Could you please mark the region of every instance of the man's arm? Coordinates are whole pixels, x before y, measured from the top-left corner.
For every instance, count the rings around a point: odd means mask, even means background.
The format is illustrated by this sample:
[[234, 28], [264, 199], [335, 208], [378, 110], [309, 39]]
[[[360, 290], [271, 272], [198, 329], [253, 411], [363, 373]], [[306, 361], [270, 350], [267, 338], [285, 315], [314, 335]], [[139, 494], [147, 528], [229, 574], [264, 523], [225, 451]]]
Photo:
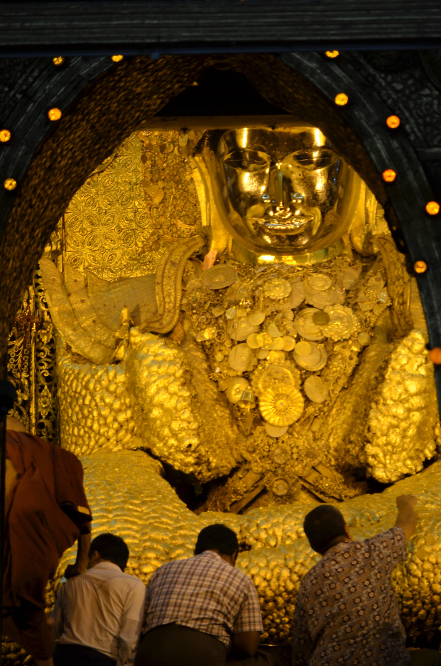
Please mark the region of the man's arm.
[[50, 625], [52, 629], [54, 640], [57, 640], [62, 634], [64, 630], [63, 604], [63, 600], [65, 588], [63, 584], [59, 590], [56, 602], [53, 610], [50, 617], [51, 621]]
[[120, 631], [118, 639], [118, 651], [117, 666], [126, 666], [133, 664], [140, 635], [144, 615], [144, 611], [146, 592], [145, 586], [141, 581], [137, 581], [130, 590], [126, 598], [120, 626]]
[[260, 636], [263, 631], [263, 626], [259, 601], [256, 588], [251, 579], [249, 579], [245, 590], [242, 604], [233, 625], [232, 637], [232, 644], [233, 650], [239, 658], [249, 658], [254, 656], [258, 649], [260, 641]]
[[87, 523], [86, 525], [89, 529], [88, 533], [79, 535], [77, 546], [77, 553], [76, 562], [72, 565], [67, 565], [64, 575], [67, 579], [84, 573], [87, 569], [87, 564], [91, 540], [91, 523]]
[[417, 498], [412, 495], [401, 495], [396, 498], [396, 502], [398, 510], [398, 514], [395, 526], [400, 527], [404, 532], [408, 541], [415, 532], [417, 519], [414, 509], [417, 503]]

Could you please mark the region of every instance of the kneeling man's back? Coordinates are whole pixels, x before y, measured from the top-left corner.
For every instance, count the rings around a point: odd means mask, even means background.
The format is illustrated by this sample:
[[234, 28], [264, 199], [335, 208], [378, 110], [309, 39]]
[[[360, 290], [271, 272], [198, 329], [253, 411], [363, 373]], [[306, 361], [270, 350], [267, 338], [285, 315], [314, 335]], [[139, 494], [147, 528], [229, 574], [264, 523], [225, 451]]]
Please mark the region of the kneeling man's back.
[[[304, 528], [313, 549], [323, 555], [322, 560], [308, 572], [301, 584], [296, 601], [292, 661], [292, 666], [336, 666], [341, 663], [347, 666], [382, 666], [390, 663], [396, 666], [407, 666], [411, 661], [405, 646], [406, 635], [399, 614], [398, 606], [390, 578], [393, 569], [407, 558], [406, 541], [406, 528], [410, 535], [413, 531], [409, 524], [400, 525], [399, 518], [395, 527], [366, 541], [352, 541], [343, 517], [337, 508], [327, 505], [321, 505], [309, 513], [305, 520]], [[416, 502], [416, 497], [406, 501]]]
[[[195, 550], [195, 556], [163, 565], [151, 577], [147, 586], [145, 636], [140, 643], [135, 666], [221, 666], [226, 663], [230, 647], [234, 647], [242, 659], [255, 658], [263, 628], [257, 591], [251, 579], [234, 567], [238, 551], [237, 535], [224, 525], [211, 525], [203, 529], [199, 535]], [[257, 665], [259, 661], [257, 656], [253, 662]]]

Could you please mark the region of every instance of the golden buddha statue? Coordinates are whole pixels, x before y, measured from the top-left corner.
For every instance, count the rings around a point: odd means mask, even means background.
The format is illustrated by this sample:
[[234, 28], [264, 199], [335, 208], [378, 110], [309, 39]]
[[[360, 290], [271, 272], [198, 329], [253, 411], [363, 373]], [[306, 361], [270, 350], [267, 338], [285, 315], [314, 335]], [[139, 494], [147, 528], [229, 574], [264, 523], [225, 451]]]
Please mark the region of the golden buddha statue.
[[[302, 532], [302, 518], [316, 501], [343, 501], [340, 506], [357, 538], [388, 528], [394, 510], [394, 497], [402, 492], [427, 493], [418, 506], [426, 513], [432, 501], [430, 488], [441, 473], [437, 462], [420, 475], [399, 481], [422, 470], [425, 461], [433, 458], [439, 433], [433, 371], [428, 360], [424, 319], [416, 285], [412, 284], [376, 201], [355, 172], [337, 155], [319, 129], [300, 124], [284, 128], [247, 128], [192, 133], [166, 132], [142, 132], [144, 185], [154, 215], [167, 193], [164, 154], [186, 162], [200, 206], [200, 218], [185, 235], [163, 244], [154, 272], [110, 281], [63, 261], [62, 272], [49, 257], [40, 261], [45, 290], [59, 339], [57, 350], [61, 445], [82, 457], [96, 530], [113, 529], [130, 542], [132, 572], [145, 580], [164, 561], [190, 555], [197, 532], [205, 525], [220, 520], [235, 529], [251, 549], [240, 555], [239, 564], [255, 581], [261, 599], [267, 637], [281, 642], [288, 638], [295, 592], [301, 577], [316, 560]], [[417, 535], [411, 561], [396, 571], [405, 616], [415, 627], [436, 622], [441, 579], [434, 570], [439, 550], [426, 520]], [[210, 489], [195, 515], [162, 477], [164, 463], [198, 487], [210, 481]], [[368, 479], [398, 484], [377, 495], [369, 494]]]

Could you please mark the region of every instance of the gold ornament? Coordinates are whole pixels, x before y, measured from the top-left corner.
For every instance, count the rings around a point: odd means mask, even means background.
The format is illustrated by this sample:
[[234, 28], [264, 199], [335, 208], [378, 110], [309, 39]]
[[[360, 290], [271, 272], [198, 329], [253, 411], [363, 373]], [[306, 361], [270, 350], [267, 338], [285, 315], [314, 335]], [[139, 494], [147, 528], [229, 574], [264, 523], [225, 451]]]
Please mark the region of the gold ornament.
[[260, 341], [257, 333], [253, 333], [247, 337], [247, 345], [252, 349], [259, 349], [261, 345], [260, 346]]
[[325, 312], [319, 311], [320, 312], [315, 312], [312, 318], [314, 323], [318, 326], [323, 326], [329, 323], [330, 319], [329, 314]]
[[271, 336], [271, 338], [276, 338], [281, 336], [281, 332], [274, 321], [271, 321], [267, 328], [267, 334]]
[[[269, 436], [273, 438], [277, 438], [281, 437], [286, 434], [287, 430], [288, 430], [288, 426], [275, 426], [265, 421], [265, 428], [266, 432]], [[273, 456], [274, 461], [278, 464], [278, 460], [276, 460], [276, 456]], [[281, 461], [285, 463], [285, 460]]]
[[291, 284], [287, 280], [275, 278], [270, 280], [264, 284], [264, 295], [274, 300], [280, 300], [288, 297], [291, 292]]
[[359, 323], [351, 308], [340, 305], [333, 306], [326, 306], [325, 311], [329, 316], [329, 323], [321, 329], [325, 336], [335, 341], [346, 339], [350, 337], [353, 332], [359, 328]]
[[269, 334], [264, 332], [265, 333], [256, 334], [256, 344], [257, 342], [259, 348], [269, 348], [272, 342], [272, 338]]
[[327, 355], [325, 350], [312, 343], [301, 342], [296, 345], [294, 352], [294, 356], [296, 363], [305, 369], [311, 371], [317, 371], [323, 368], [327, 361]]
[[327, 386], [323, 380], [319, 377], [312, 375], [306, 379], [303, 386], [305, 393], [309, 399], [313, 402], [317, 403], [321, 403], [325, 401], [329, 394], [329, 390]]
[[228, 400], [231, 404], [235, 404], [239, 402], [244, 392], [247, 388], [249, 386], [249, 382], [245, 378], [241, 377], [234, 377], [229, 380], [226, 392], [226, 396]]
[[281, 387], [285, 388], [289, 387], [298, 389], [300, 386], [300, 373], [292, 362], [286, 360], [285, 363], [280, 365], [268, 363], [259, 367], [253, 372], [252, 379], [252, 386], [254, 391], [258, 397], [262, 397], [269, 391], [276, 391]]
[[320, 291], [324, 291], [330, 289], [333, 283], [332, 279], [328, 276], [323, 274], [318, 273], [314, 273], [309, 276], [306, 281], [308, 287], [314, 290]]
[[325, 337], [321, 327], [315, 323], [313, 318], [316, 313], [321, 312], [314, 308], [304, 308], [297, 316], [294, 321], [295, 328], [300, 335], [308, 340], [317, 341], [322, 339]]
[[284, 342], [282, 337], [274, 337], [270, 346], [270, 350], [280, 351], [284, 350]]
[[296, 343], [295, 342], [295, 338], [291, 336], [287, 335], [286, 335], [282, 337], [283, 343], [283, 350], [286, 352], [292, 351], [294, 348]]
[[311, 344], [305, 341], [301, 341], [296, 344], [295, 349], [295, 354], [300, 357], [305, 357], [309, 356], [312, 352], [312, 348], [313, 349]]
[[302, 281], [297, 280], [291, 282], [291, 292], [289, 302], [291, 308], [295, 309], [301, 304], [305, 297], [305, 290], [304, 285]]
[[296, 389], [289, 386], [280, 386], [275, 390], [268, 390], [259, 400], [259, 409], [262, 416], [268, 423], [279, 426], [289, 425], [295, 422], [300, 416], [303, 411], [304, 405], [304, 400], [300, 392]]
[[264, 322], [266, 316], [264, 312], [259, 310], [257, 310], [250, 313], [247, 318], [250, 324], [254, 326], [257, 326]]
[[366, 346], [370, 344], [371, 338], [371, 337], [368, 333], [364, 332], [361, 332], [358, 336], [358, 341], [362, 346]]
[[285, 362], [286, 356], [284, 351], [279, 351], [271, 350], [270, 352], [269, 350], [267, 357], [266, 357], [269, 363], [274, 364], [282, 364]]
[[254, 357], [253, 351], [249, 348], [247, 344], [239, 344], [232, 349], [229, 355], [229, 364], [231, 368], [237, 372], [244, 372], [250, 369], [251, 364]]
[[251, 325], [245, 316], [240, 318], [230, 321], [228, 325], [228, 333], [231, 339], [235, 341], [242, 341], [254, 334], [256, 334], [258, 327]]
[[228, 287], [236, 281], [237, 275], [236, 270], [232, 267], [226, 264], [214, 266], [205, 271], [202, 276], [202, 282], [203, 286], [209, 289], [216, 290]]
[[271, 489], [274, 494], [281, 497], [285, 496], [288, 493], [289, 489], [289, 485], [287, 481], [282, 478], [278, 478], [274, 480], [274, 481]]

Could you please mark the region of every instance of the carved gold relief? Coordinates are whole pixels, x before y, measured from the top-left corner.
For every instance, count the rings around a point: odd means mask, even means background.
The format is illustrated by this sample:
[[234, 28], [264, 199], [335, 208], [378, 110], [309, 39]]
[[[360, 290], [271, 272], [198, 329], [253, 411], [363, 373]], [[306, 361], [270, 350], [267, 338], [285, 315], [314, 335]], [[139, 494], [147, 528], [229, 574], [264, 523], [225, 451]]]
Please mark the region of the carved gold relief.
[[40, 271], [37, 271], [31, 284], [25, 294], [8, 341], [7, 376], [17, 389], [17, 398], [12, 415], [19, 419], [32, 433], [54, 442], [59, 442], [58, 421], [57, 380], [55, 364], [55, 343], [49, 309], [44, 293]]

